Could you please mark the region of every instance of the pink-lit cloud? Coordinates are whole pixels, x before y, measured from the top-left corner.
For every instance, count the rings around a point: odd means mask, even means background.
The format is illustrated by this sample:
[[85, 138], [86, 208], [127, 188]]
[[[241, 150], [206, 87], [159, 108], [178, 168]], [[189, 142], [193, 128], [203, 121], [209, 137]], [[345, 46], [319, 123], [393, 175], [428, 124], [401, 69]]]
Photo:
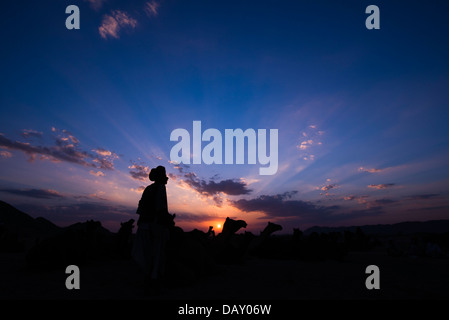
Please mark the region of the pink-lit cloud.
[[119, 157], [111, 151], [109, 155], [103, 155], [110, 152], [100, 148], [95, 150], [102, 150], [102, 152], [96, 154], [92, 154], [82, 149], [80, 145], [80, 141], [72, 134], [66, 130], [60, 130], [53, 127], [52, 129], [55, 145], [44, 145], [28, 142], [23, 142], [11, 139], [0, 133], [0, 147], [9, 150], [16, 150], [24, 152], [29, 157], [28, 161], [32, 162], [37, 159], [45, 161], [45, 160], [53, 162], [67, 162], [77, 164], [82, 166], [100, 169], [113, 170], [114, 166], [113, 162]]
[[131, 192], [135, 192], [139, 194], [143, 192], [144, 191], [146, 187], [144, 186], [140, 186], [136, 188], [131, 188], [130, 190]]
[[358, 170], [362, 172], [375, 173], [382, 172], [383, 170], [384, 169], [368, 168], [360, 167]]
[[175, 163], [173, 168], [177, 170], [178, 174], [168, 173], [169, 178], [176, 181], [181, 185], [183, 185], [189, 189], [196, 192], [202, 196], [213, 199], [213, 200], [217, 206], [221, 206], [224, 200], [223, 195], [233, 196], [250, 194], [252, 190], [248, 188], [247, 182], [243, 179], [227, 179], [221, 180], [215, 176], [208, 180], [201, 178], [195, 173], [189, 171], [189, 166]]
[[102, 9], [100, 8], [104, 5], [103, 4], [107, 2], [107, 0], [84, 0], [89, 3], [92, 9], [97, 10]]
[[0, 158], [7, 159], [12, 157], [12, 153], [7, 151], [0, 151]]
[[98, 171], [90, 170], [89, 173], [94, 176], [101, 177], [106, 175], [101, 171]]
[[30, 138], [34, 137], [41, 138], [43, 134], [44, 133], [31, 129], [24, 129], [21, 134], [24, 138]]
[[150, 1], [145, 3], [144, 8], [145, 13], [150, 17], [159, 15], [158, 14], [158, 12], [160, 5], [158, 2], [154, 1]]
[[145, 166], [145, 164], [140, 164], [133, 161], [132, 160], [132, 165], [128, 166], [129, 172], [132, 178], [141, 181], [148, 181], [149, 178], [150, 168], [149, 166]]
[[99, 32], [101, 37], [105, 39], [110, 38], [114, 38], [118, 39], [120, 31], [124, 28], [130, 29], [134, 29], [137, 25], [137, 20], [128, 15], [128, 13], [119, 10], [115, 10], [109, 15], [105, 15], [99, 28]]
[[35, 198], [43, 199], [60, 198], [64, 198], [65, 196], [57, 191], [56, 190], [48, 189], [0, 189], [0, 192], [2, 192], [21, 196]]
[[314, 151], [317, 146], [321, 146], [323, 144], [320, 136], [324, 134], [324, 131], [319, 131], [318, 126], [313, 124], [308, 126], [305, 130], [301, 132], [301, 137], [297, 143], [296, 147], [300, 152], [299, 154], [302, 159], [306, 161], [311, 161], [315, 160], [315, 153]]
[[395, 186], [397, 184], [391, 183], [387, 183], [389, 184], [374, 184], [368, 185], [369, 188], [378, 189], [378, 190], [390, 188]]
[[350, 196], [345, 196], [342, 198], [346, 201], [352, 201], [354, 200], [358, 202], [358, 204], [366, 204], [368, 202], [368, 198], [371, 196], [365, 195], [348, 195]]

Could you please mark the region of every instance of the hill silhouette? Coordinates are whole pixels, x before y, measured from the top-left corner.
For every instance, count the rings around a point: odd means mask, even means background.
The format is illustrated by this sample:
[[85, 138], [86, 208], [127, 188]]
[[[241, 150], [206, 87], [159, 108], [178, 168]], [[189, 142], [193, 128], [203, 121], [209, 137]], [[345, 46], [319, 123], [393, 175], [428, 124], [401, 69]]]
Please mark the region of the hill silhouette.
[[78, 222], [65, 227], [61, 227], [42, 217], [34, 218], [3, 201], [0, 201], [0, 251], [7, 251], [11, 252], [26, 251], [44, 239], [53, 238], [64, 234], [85, 233], [94, 227], [97, 235], [105, 237], [109, 237], [114, 234], [102, 226], [101, 222], [92, 220], [84, 222]]
[[62, 229], [50, 221], [42, 217], [34, 218], [27, 214], [17, 209], [6, 202], [0, 201], [0, 225], [12, 232], [17, 232], [24, 236], [42, 236], [54, 233]]
[[0, 201], [0, 252], [15, 252], [26, 251], [34, 245], [37, 239], [48, 237], [58, 232], [62, 229], [50, 221], [42, 217], [34, 218], [27, 214], [17, 209], [6, 202]]

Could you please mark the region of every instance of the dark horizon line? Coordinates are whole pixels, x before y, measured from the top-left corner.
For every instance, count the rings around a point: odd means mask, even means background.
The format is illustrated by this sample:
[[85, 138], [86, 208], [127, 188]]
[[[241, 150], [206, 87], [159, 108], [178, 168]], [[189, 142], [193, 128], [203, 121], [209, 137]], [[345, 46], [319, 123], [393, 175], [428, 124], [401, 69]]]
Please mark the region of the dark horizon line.
[[[388, 223], [369, 224], [361, 225], [353, 225], [331, 226], [325, 226], [315, 225], [306, 229], [302, 230], [299, 228], [292, 227], [292, 232], [287, 233], [286, 230], [281, 230], [276, 234], [279, 236], [293, 235], [293, 229], [297, 229], [301, 230], [305, 234], [312, 233], [314, 229], [325, 229], [318, 233], [337, 232], [342, 232], [346, 230], [361, 228], [362, 230], [367, 228], [378, 227], [390, 227], [407, 224], [422, 224], [429, 223], [448, 222], [449, 225], [449, 219], [437, 219], [435, 220], [427, 220], [423, 221], [415, 220], [410, 221], [410, 220], [388, 224]], [[20, 212], [35, 220], [39, 219], [43, 219], [56, 227], [60, 229], [67, 229], [77, 224], [81, 224], [85, 223], [89, 221], [100, 222], [102, 228], [106, 230], [111, 233], [119, 233], [117, 232], [110, 231], [108, 228], [104, 227], [103, 222], [100, 220], [89, 219], [82, 221], [75, 222], [67, 226], [61, 226], [46, 218], [41, 216], [34, 218], [29, 214], [18, 209], [12, 205], [4, 201], [0, 200], [0, 203], [9, 206], [15, 210]], [[424, 231], [415, 231], [412, 233], [421, 232], [426, 232]], [[448, 230], [444, 232], [449, 232], [449, 228]], [[189, 231], [197, 229], [195, 228]]]

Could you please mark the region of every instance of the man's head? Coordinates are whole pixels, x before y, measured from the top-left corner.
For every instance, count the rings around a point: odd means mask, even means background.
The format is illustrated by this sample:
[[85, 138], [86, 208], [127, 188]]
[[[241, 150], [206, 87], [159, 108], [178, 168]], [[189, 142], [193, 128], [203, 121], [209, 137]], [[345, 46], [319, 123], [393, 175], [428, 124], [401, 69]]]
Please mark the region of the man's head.
[[161, 166], [158, 166], [158, 167], [151, 169], [150, 173], [149, 174], [149, 179], [152, 181], [163, 184], [166, 184], [168, 180], [168, 176], [167, 178], [165, 167]]

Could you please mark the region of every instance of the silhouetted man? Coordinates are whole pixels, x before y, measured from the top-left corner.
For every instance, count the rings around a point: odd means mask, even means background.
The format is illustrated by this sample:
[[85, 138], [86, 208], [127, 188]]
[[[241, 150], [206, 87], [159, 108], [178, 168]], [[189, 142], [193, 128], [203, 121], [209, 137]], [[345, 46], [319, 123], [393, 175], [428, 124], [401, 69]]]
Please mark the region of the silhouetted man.
[[145, 274], [145, 283], [146, 293], [151, 294], [158, 294], [160, 287], [160, 277], [164, 274], [166, 244], [169, 237], [169, 232], [168, 228], [173, 222], [173, 218], [168, 212], [166, 189], [166, 184], [168, 180], [164, 166], [159, 166], [150, 170], [149, 179], [155, 182], [146, 187], [139, 202], [137, 213], [139, 217], [137, 224], [138, 228], [133, 248], [133, 257], [143, 270]]

